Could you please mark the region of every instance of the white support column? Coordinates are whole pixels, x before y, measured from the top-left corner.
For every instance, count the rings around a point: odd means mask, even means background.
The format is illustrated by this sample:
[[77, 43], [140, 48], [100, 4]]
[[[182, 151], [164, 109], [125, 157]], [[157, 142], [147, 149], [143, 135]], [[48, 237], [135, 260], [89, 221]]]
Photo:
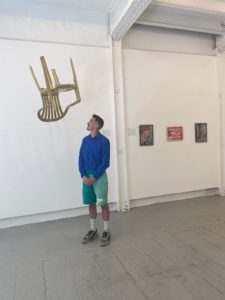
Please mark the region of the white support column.
[[220, 187], [220, 195], [223, 196], [225, 195], [225, 44], [222, 42], [225, 41], [225, 37], [224, 36], [220, 36], [217, 40], [217, 69], [219, 88], [220, 110], [220, 161], [221, 173], [220, 180], [221, 178]]
[[125, 111], [124, 94], [123, 77], [123, 73], [122, 52], [121, 41], [114, 41], [112, 45], [112, 52], [114, 80], [114, 91], [115, 107], [115, 111], [117, 142], [118, 171], [119, 196], [119, 205], [118, 209], [122, 211], [128, 210], [130, 206], [129, 202], [128, 187], [127, 161], [126, 140], [126, 120]]

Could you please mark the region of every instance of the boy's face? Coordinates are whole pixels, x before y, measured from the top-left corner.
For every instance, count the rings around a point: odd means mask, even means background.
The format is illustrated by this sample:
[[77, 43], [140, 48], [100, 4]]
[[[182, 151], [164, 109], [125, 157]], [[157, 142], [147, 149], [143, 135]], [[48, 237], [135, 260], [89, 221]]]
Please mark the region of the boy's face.
[[91, 117], [87, 124], [87, 130], [89, 131], [98, 130], [98, 124], [95, 119], [94, 117]]

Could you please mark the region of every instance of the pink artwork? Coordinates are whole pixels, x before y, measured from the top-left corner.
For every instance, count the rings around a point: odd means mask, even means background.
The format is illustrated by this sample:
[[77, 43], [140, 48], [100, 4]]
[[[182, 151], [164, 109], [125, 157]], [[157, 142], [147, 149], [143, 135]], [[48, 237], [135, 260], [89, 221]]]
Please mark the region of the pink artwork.
[[167, 127], [167, 136], [168, 140], [183, 140], [183, 127]]

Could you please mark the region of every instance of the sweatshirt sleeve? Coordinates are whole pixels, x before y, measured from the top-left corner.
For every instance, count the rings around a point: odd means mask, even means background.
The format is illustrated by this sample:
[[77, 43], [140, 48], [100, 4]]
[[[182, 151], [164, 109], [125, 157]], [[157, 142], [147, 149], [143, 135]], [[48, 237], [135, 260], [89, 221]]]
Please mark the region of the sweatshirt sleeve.
[[101, 163], [97, 169], [95, 171], [93, 175], [95, 179], [98, 179], [105, 171], [109, 166], [110, 162], [110, 143], [108, 139], [105, 139], [102, 143], [101, 161]]
[[83, 154], [84, 144], [84, 140], [82, 140], [82, 143], [80, 148], [79, 157], [78, 166], [79, 164], [79, 170], [81, 177], [82, 177], [86, 175], [85, 173], [83, 159]]

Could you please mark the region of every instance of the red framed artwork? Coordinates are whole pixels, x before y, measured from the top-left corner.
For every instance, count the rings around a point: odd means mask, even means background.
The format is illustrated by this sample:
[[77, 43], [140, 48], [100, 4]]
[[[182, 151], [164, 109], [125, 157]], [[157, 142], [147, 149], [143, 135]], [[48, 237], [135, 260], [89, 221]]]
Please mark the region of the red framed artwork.
[[167, 139], [170, 141], [183, 140], [183, 127], [167, 127]]

